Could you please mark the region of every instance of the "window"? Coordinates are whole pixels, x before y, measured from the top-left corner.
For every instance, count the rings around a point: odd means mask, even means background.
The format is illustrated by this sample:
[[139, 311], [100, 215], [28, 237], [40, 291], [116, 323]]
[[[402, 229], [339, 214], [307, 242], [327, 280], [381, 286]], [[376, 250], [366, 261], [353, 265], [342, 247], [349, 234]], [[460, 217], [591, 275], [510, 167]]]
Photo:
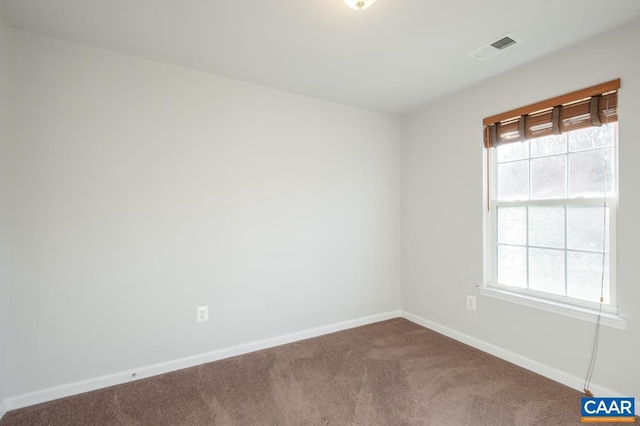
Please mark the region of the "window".
[[[488, 149], [488, 198], [485, 240], [485, 287], [540, 302], [599, 310], [616, 314], [615, 245], [615, 223], [617, 200], [617, 93], [603, 91], [585, 96], [582, 90], [575, 99], [567, 99], [565, 94], [561, 106], [540, 108], [541, 104], [532, 105], [532, 110], [516, 116], [506, 113], [507, 120], [485, 122], [485, 145]], [[559, 105], [556, 97], [548, 105]]]

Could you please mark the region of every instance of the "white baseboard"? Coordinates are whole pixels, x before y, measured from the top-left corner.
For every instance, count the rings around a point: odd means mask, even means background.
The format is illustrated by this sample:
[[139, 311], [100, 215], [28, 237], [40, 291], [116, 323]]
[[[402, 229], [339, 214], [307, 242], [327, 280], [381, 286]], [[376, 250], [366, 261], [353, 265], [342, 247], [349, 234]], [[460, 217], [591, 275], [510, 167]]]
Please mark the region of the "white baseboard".
[[0, 420], [8, 410], [7, 406], [8, 406], [7, 400], [5, 398], [0, 404]]
[[398, 310], [336, 323], [289, 334], [252, 342], [166, 362], [134, 369], [127, 371], [62, 385], [5, 399], [0, 406], [0, 417], [8, 411], [69, 396], [78, 394], [174, 371], [260, 350], [298, 341], [377, 322], [400, 317], [402, 312]]
[[[441, 334], [507, 361], [555, 381], [582, 392], [583, 390], [584, 379], [551, 367], [505, 349], [433, 322], [408, 312], [402, 310], [402, 317], [410, 321]], [[633, 395], [623, 395], [610, 389], [594, 384], [590, 384], [590, 390], [597, 396], [616, 397], [621, 396], [625, 396], [629, 397]], [[640, 398], [635, 395], [636, 403], [636, 415], [640, 414]]]

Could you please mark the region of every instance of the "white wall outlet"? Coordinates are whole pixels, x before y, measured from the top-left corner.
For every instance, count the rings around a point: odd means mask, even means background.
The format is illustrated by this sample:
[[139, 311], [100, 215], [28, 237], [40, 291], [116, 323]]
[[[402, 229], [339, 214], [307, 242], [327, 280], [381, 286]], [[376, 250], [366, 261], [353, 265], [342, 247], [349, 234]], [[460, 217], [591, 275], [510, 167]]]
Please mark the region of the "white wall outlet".
[[201, 322], [208, 321], [208, 306], [199, 306], [201, 307], [197, 307], [197, 319], [196, 317], [197, 322]]
[[466, 305], [469, 310], [476, 310], [476, 297], [474, 296], [468, 295], [467, 298], [467, 305]]

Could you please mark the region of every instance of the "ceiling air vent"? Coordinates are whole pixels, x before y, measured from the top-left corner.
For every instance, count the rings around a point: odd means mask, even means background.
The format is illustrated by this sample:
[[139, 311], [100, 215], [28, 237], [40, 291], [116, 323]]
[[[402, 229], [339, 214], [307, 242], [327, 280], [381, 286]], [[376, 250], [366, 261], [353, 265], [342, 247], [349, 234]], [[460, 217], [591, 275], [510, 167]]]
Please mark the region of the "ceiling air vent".
[[508, 48], [517, 44], [521, 43], [521, 41], [509, 34], [491, 43], [481, 47], [468, 54], [473, 58], [479, 60], [484, 60], [495, 55]]
[[506, 36], [501, 39], [492, 43], [491, 42], [491, 46], [499, 50], [502, 50], [512, 45], [517, 43], [515, 40], [507, 36]]

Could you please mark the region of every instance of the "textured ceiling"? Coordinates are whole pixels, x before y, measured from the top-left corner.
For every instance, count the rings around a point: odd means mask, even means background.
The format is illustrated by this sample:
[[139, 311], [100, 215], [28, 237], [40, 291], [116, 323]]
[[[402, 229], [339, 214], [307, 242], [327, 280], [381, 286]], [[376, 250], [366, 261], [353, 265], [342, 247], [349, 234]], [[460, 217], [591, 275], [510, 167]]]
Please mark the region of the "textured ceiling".
[[[345, 6], [341, 0], [20, 0], [0, 0], [0, 15], [13, 27], [62, 39], [173, 64], [282, 90], [378, 111], [400, 114], [412, 111], [444, 95], [461, 89], [583, 39], [636, 19], [640, 16], [640, 0], [617, 0], [606, 2], [591, 0], [539, 0], [535, 2], [496, 0], [379, 0], [367, 10], [355, 11]], [[486, 61], [477, 61], [467, 56], [469, 52], [506, 34], [511, 33], [523, 42]]]

